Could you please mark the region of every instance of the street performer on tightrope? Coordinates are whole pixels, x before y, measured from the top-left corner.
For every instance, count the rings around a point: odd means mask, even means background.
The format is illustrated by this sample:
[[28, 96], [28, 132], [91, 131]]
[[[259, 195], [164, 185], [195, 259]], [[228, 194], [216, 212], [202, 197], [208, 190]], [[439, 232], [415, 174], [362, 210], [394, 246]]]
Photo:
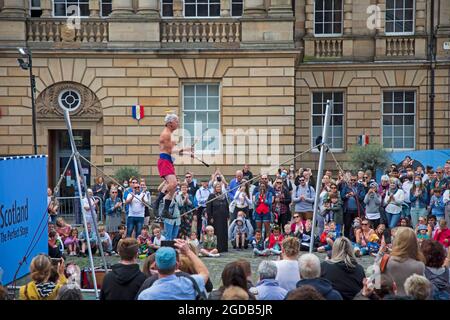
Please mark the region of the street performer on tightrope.
[[174, 160], [172, 157], [172, 153], [178, 153], [181, 157], [184, 153], [194, 158], [193, 147], [183, 148], [178, 150], [175, 148], [176, 142], [172, 140], [172, 133], [179, 127], [179, 117], [175, 114], [167, 114], [165, 118], [165, 127], [160, 135], [160, 157], [157, 164], [160, 177], [164, 179], [166, 183], [166, 190], [164, 200], [164, 208], [162, 212], [162, 218], [173, 218], [169, 211], [169, 208], [175, 193], [177, 185], [177, 178], [175, 173], [175, 169], [173, 164]]

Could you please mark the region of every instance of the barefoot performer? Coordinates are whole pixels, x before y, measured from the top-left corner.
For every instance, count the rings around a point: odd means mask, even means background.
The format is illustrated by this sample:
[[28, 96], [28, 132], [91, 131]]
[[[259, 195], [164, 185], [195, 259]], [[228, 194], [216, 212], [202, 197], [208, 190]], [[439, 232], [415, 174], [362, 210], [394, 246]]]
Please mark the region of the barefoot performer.
[[178, 150], [175, 148], [176, 142], [171, 139], [173, 132], [179, 127], [179, 120], [177, 115], [173, 114], [168, 114], [165, 118], [165, 127], [160, 136], [160, 157], [157, 164], [160, 177], [164, 179], [166, 184], [166, 193], [164, 199], [164, 208], [162, 214], [162, 218], [171, 218], [172, 216], [169, 212], [169, 208], [176, 190], [177, 184], [177, 180], [173, 163], [172, 153], [177, 153], [181, 156], [187, 154], [194, 158], [193, 147], [184, 148]]

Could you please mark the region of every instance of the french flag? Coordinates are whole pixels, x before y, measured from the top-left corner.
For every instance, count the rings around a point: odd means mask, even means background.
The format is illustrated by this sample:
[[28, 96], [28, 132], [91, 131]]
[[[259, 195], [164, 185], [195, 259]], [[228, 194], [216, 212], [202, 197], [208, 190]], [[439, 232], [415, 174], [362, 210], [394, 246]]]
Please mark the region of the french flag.
[[137, 120], [144, 118], [144, 106], [140, 105], [133, 105], [132, 108], [132, 117]]
[[358, 137], [358, 144], [362, 146], [368, 145], [369, 143], [369, 135], [361, 135], [359, 136]]

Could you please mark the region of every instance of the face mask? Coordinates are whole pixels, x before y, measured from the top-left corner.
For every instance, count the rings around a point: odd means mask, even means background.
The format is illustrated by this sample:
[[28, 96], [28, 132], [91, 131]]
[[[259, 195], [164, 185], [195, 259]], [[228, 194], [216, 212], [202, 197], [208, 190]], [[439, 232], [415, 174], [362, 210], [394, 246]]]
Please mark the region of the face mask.
[[414, 185], [418, 187], [422, 184], [420, 183], [422, 182], [418, 181], [413, 182], [416, 184]]
[[124, 183], [124, 187], [127, 188], [128, 187], [128, 183]]
[[287, 176], [286, 172], [282, 172], [281, 175], [282, 178], [285, 178]]

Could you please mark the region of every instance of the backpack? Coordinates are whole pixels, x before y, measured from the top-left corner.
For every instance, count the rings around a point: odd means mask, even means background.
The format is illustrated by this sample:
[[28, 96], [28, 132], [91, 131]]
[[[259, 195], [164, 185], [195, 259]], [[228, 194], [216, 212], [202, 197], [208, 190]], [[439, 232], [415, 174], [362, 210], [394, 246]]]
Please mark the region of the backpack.
[[432, 272], [426, 267], [425, 270], [425, 275], [427, 279], [431, 282], [432, 286], [432, 300], [450, 300], [450, 293], [449, 272], [449, 268], [446, 268], [444, 273], [440, 275], [437, 275]]
[[[189, 274], [184, 272], [177, 272], [174, 274], [178, 277], [183, 277], [187, 278], [192, 282], [193, 286], [194, 289], [196, 293], [196, 297], [195, 300], [206, 300], [207, 298], [205, 293], [201, 291], [197, 283], [193, 277]], [[141, 292], [148, 288], [149, 288], [160, 278], [157, 276], [152, 276], [146, 280], [145, 283], [146, 284], [145, 288], [141, 288], [138, 293], [136, 297], [137, 300], [137, 298]]]

